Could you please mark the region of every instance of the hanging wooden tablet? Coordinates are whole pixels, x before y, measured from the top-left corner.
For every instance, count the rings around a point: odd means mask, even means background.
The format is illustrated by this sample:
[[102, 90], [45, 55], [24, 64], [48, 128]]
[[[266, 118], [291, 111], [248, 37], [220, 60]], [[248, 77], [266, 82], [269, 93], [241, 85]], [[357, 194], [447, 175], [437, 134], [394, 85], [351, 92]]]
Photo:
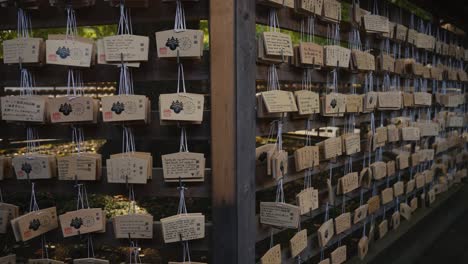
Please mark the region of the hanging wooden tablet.
[[299, 115], [309, 115], [317, 113], [321, 112], [320, 111], [320, 101], [319, 94], [311, 91], [305, 90], [294, 91], [294, 95], [296, 99], [297, 103], [298, 110]]
[[102, 168], [101, 155], [92, 153], [79, 153], [61, 157], [57, 157], [58, 179], [62, 180], [94, 181], [100, 179]]
[[28, 96], [9, 96], [1, 97], [1, 114], [2, 120], [9, 121], [32, 122], [45, 123], [47, 119], [46, 118], [46, 113], [47, 98], [43, 96], [30, 95]]
[[411, 215], [413, 210], [412, 209], [408, 204], [404, 203], [400, 203], [400, 205], [399, 210], [402, 217], [409, 221], [411, 219]]
[[364, 16], [363, 17], [363, 24], [365, 29], [367, 33], [389, 33], [390, 26], [389, 25], [389, 21], [387, 17], [376, 15], [368, 14]]
[[351, 155], [360, 152], [361, 150], [360, 134], [358, 133], [347, 133], [349, 134], [345, 134], [342, 136], [343, 140], [343, 145], [344, 151], [346, 155]]
[[393, 186], [393, 193], [395, 197], [398, 197], [404, 194], [404, 183], [403, 181], [400, 181], [396, 182]]
[[395, 125], [391, 124], [387, 126], [387, 138], [388, 142], [395, 142], [399, 141], [399, 130]]
[[336, 157], [342, 155], [342, 144], [341, 137], [334, 137], [327, 139], [317, 144], [319, 147], [324, 159], [331, 159]]
[[379, 234], [379, 238], [382, 239], [388, 232], [388, 222], [386, 219], [384, 220], [379, 224], [378, 228]]
[[396, 159], [396, 162], [399, 170], [401, 170], [405, 169], [409, 167], [409, 154], [407, 153], [402, 153], [398, 155]]
[[424, 187], [425, 183], [426, 185], [424, 174], [420, 173], [417, 173], [414, 178], [415, 178], [415, 183], [416, 189], [420, 189], [420, 188]]
[[143, 95], [115, 95], [113, 96], [106, 96], [101, 98], [102, 108], [102, 114], [104, 122], [141, 121], [148, 123], [149, 121], [149, 111], [150, 103], [147, 97]]
[[420, 133], [420, 137], [434, 136], [438, 136], [439, 134], [440, 125], [438, 123], [432, 122], [415, 122], [411, 125], [419, 129]]
[[[317, 44], [312, 42], [299, 42], [299, 47], [300, 63], [306, 65], [314, 65], [323, 66], [324, 62], [324, 50], [323, 46]], [[317, 1], [323, 1], [321, 0], [314, 0]]]
[[401, 109], [402, 103], [402, 96], [401, 92], [379, 92], [378, 95], [378, 109], [381, 110], [397, 110]]
[[414, 190], [415, 186], [415, 180], [413, 179], [408, 181], [407, 180], [406, 187], [406, 192], [405, 190], [406, 195], [408, 195]]
[[362, 112], [363, 108], [363, 96], [358, 94], [347, 94], [345, 99], [346, 111], [346, 112], [351, 113], [358, 113]]
[[395, 165], [396, 167], [395, 161], [391, 160], [392, 161], [388, 161], [386, 165], [387, 171], [387, 176], [390, 177], [395, 175], [396, 170]]
[[205, 237], [205, 216], [200, 213], [191, 213], [187, 214], [180, 214], [160, 219], [162, 230], [163, 238], [165, 243], [171, 243], [191, 240], [200, 239]]
[[75, 123], [80, 122], [90, 122], [97, 123], [97, 115], [99, 108], [99, 102], [91, 97], [79, 96], [67, 96], [65, 97], [57, 97], [49, 100], [48, 105], [48, 111], [50, 115], [50, 119], [52, 123], [67, 123], [71, 122]]
[[382, 191], [381, 196], [382, 205], [385, 205], [393, 201], [393, 188], [387, 188]]
[[432, 104], [432, 94], [424, 92], [415, 92], [414, 95], [414, 105], [419, 106], [431, 106]]
[[359, 259], [363, 260], [366, 256], [368, 252], [368, 247], [369, 241], [367, 236], [362, 236], [358, 243], [358, 255]]
[[205, 158], [203, 153], [179, 152], [177, 153], [167, 154], [161, 156], [162, 162], [163, 172], [165, 181], [177, 181], [181, 180], [202, 181], [204, 180], [205, 164]]
[[204, 96], [200, 94], [182, 93], [173, 93], [171, 94], [160, 94], [159, 100], [160, 116], [161, 120], [170, 121], [180, 121], [199, 122], [203, 122]]
[[370, 198], [369, 199], [367, 203], [368, 207], [368, 214], [370, 215], [378, 211], [380, 207], [380, 196], [377, 195]]
[[376, 128], [375, 140], [375, 144], [380, 147], [380, 146], [384, 146], [388, 139], [388, 134], [387, 127], [383, 126]]
[[16, 255], [12, 254], [6, 256], [0, 257], [0, 263], [3, 264], [14, 264], [18, 263], [16, 261]]
[[434, 37], [423, 33], [418, 33], [416, 41], [416, 47], [419, 48], [424, 49], [429, 51], [433, 51], [435, 48], [435, 41], [436, 41]]
[[364, 220], [367, 216], [368, 209], [368, 205], [366, 204], [364, 204], [355, 209], [354, 213], [353, 224], [356, 224]]
[[13, 228], [19, 233], [21, 241], [27, 241], [34, 238], [46, 233], [58, 227], [57, 211], [55, 207], [50, 207], [42, 210], [34, 211], [20, 217], [13, 219], [11, 223]]
[[81, 41], [69, 39], [65, 39], [61, 40], [57, 39], [47, 39], [46, 42], [46, 63], [49, 64], [61, 65], [79, 67], [90, 67], [93, 51], [93, 44]]
[[316, 209], [318, 209], [319, 205], [318, 196], [318, 189], [310, 188], [306, 188], [296, 195], [296, 201], [298, 206], [300, 210], [300, 214], [303, 215], [308, 213]]
[[407, 141], [416, 141], [420, 140], [420, 132], [419, 128], [415, 127], [405, 127], [401, 129], [402, 136], [402, 140]]
[[418, 32], [416, 30], [412, 29], [408, 29], [407, 41], [409, 44], [416, 45], [418, 34]]
[[92, 208], [90, 209], [82, 209], [75, 211], [67, 212], [59, 216], [62, 231], [64, 238], [88, 233], [89, 233], [102, 231], [105, 227], [105, 216], [101, 208]]
[[370, 167], [372, 170], [372, 174], [375, 180], [380, 180], [386, 177], [387, 177], [387, 172], [386, 163], [381, 161], [379, 161], [371, 164]]
[[376, 92], [369, 92], [367, 93], [366, 93], [363, 99], [364, 103], [364, 112], [368, 112], [372, 111], [377, 107], [378, 97], [378, 93]]
[[103, 38], [105, 51], [106, 61], [111, 62], [119, 62], [123, 61], [127, 62], [138, 61], [148, 61], [149, 39], [147, 36], [141, 36], [125, 34], [123, 35], [117, 35], [105, 37]]
[[385, 32], [381, 33], [381, 35], [383, 38], [394, 39], [395, 37], [395, 33], [396, 23], [389, 21], [388, 26], [388, 32]]
[[351, 228], [351, 214], [348, 212], [340, 215], [334, 219], [335, 227], [335, 234], [340, 234]]
[[299, 223], [300, 217], [300, 211], [299, 207], [290, 204], [274, 202], [260, 202], [260, 223], [277, 227], [290, 228], [297, 228]]
[[261, 95], [265, 106], [269, 114], [270, 113], [296, 112], [298, 111], [295, 98], [292, 92], [277, 90], [262, 92]]
[[370, 168], [366, 167], [362, 169], [359, 176], [359, 185], [362, 187], [369, 188], [371, 184], [373, 176], [372, 175], [372, 171]]
[[[351, 55], [351, 50], [337, 45], [325, 45], [324, 48], [325, 66], [331, 67], [335, 67], [348, 68], [350, 63]], [[323, 0], [326, 1], [330, 1], [328, 0]]]
[[127, 215], [122, 215], [113, 217], [113, 223], [115, 238], [120, 239], [127, 239], [130, 237], [133, 239], [153, 239], [153, 216], [148, 214], [129, 214]]
[[392, 73], [395, 72], [395, 60], [391, 55], [382, 53], [380, 56], [376, 57], [377, 60], [378, 58], [379, 63], [378, 63], [380, 72], [381, 71], [384, 71]]
[[333, 0], [323, 0], [323, 11], [322, 15], [324, 20], [332, 22], [337, 23], [341, 21], [342, 9], [341, 4], [339, 1]]
[[399, 41], [404, 42], [407, 40], [408, 28], [405, 26], [401, 24], [396, 24], [395, 33], [395, 39]]
[[290, 240], [291, 257], [293, 257], [293, 258], [297, 256], [303, 251], [307, 248], [308, 241], [307, 234], [307, 229], [304, 229], [295, 234]]
[[271, 158], [272, 172], [272, 174], [273, 178], [278, 179], [285, 176], [288, 172], [288, 153], [283, 150], [279, 150], [281, 151], [276, 151]]
[[132, 155], [129, 153], [123, 153], [123, 156], [112, 157], [112, 155], [110, 159], [107, 159], [107, 181], [110, 183], [118, 183], [141, 184], [146, 184], [148, 179], [150, 178], [151, 163], [150, 162], [151, 156], [145, 157]]
[[338, 179], [337, 194], [346, 194], [350, 192], [359, 188], [359, 177], [357, 172], [351, 172], [353, 173], [349, 173], [342, 177]]
[[32, 153], [34, 154], [30, 154], [19, 156], [15, 156], [12, 160], [12, 165], [14, 169], [17, 180], [38, 179], [49, 179], [56, 176], [53, 168], [56, 166], [51, 164], [56, 162], [55, 156], [45, 155]]
[[291, 35], [278, 32], [267, 31], [269, 32], [263, 32], [263, 37], [265, 48], [265, 54], [269, 56], [284, 56], [291, 57], [294, 55], [292, 42], [291, 39]]
[[429, 183], [433, 182], [434, 178], [434, 174], [432, 170], [426, 170], [422, 172], [423, 176], [424, 174], [425, 184], [429, 184]]
[[391, 225], [394, 231], [395, 230], [400, 226], [400, 213], [398, 212], [394, 212], [392, 215], [392, 221]]
[[[82, 258], [80, 259], [75, 259], [73, 260], [73, 264], [108, 264], [111, 263], [107, 260], [100, 259], [94, 258]], [[196, 262], [192, 262], [192, 264], [194, 263]]]
[[50, 259], [29, 259], [28, 262], [28, 264], [64, 264], [66, 263], [61, 261]]
[[295, 159], [296, 171], [301, 171], [305, 169], [314, 167], [319, 165], [319, 147], [315, 146], [306, 146], [304, 147], [296, 150], [294, 154]]
[[330, 264], [330, 259], [328, 258], [326, 259], [325, 259], [319, 262], [318, 264]]
[[321, 248], [324, 248], [328, 243], [334, 235], [334, 224], [333, 219], [329, 219], [329, 220], [322, 224], [317, 231], [318, 243]]
[[23, 63], [21, 64], [34, 63], [40, 63], [44, 62], [45, 47], [44, 42], [42, 38], [31, 38], [17, 38], [3, 41], [3, 63], [6, 64]]
[[464, 125], [464, 117], [462, 116], [453, 115], [449, 115], [447, 116], [446, 127], [449, 128], [456, 128], [463, 127]]
[[157, 49], [157, 53], [159, 58], [173, 58], [182, 57], [197, 58], [201, 58], [203, 54], [204, 42], [204, 34], [202, 30], [186, 29], [182, 31], [169, 30], [157, 32], [155, 33]]
[[282, 245], [278, 244], [277, 245], [269, 249], [262, 257], [260, 261], [261, 261], [261, 264], [281, 264], [281, 246]]
[[344, 94], [338, 93], [330, 93], [324, 96], [326, 97], [322, 99], [323, 105], [322, 103], [323, 110], [322, 108], [323, 112], [322, 115], [327, 116], [336, 116], [340, 114], [343, 114], [346, 110], [346, 97]]
[[362, 51], [354, 49], [351, 52], [351, 60], [353, 68], [363, 71], [375, 71], [375, 57], [369, 52]]
[[331, 253], [331, 263], [334, 264], [341, 264], [347, 261], [347, 253], [346, 251], [347, 249], [346, 245], [339, 247], [332, 252]]
[[322, 14], [323, 4], [323, 0], [297, 0], [295, 8], [296, 12], [307, 15], [311, 15], [315, 14], [316, 15], [320, 15]]

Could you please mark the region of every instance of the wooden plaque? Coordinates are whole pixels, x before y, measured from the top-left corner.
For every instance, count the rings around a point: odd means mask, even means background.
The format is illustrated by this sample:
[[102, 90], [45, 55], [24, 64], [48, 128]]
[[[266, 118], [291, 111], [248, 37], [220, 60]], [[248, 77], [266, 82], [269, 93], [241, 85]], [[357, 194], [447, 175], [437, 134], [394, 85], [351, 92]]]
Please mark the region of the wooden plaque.
[[103, 121], [106, 122], [137, 121], [148, 121], [148, 116], [149, 102], [146, 96], [140, 95], [116, 95], [114, 96], [106, 96], [101, 98]]
[[299, 49], [300, 63], [306, 65], [314, 65], [323, 66], [324, 62], [324, 51], [323, 46], [317, 44], [312, 42], [301, 42], [299, 45]]
[[109, 183], [118, 183], [141, 184], [146, 184], [149, 177], [149, 160], [145, 158], [141, 158], [133, 156], [122, 157], [112, 158], [107, 160], [107, 179]]
[[334, 235], [334, 226], [333, 219], [329, 219], [329, 220], [322, 224], [318, 230], [317, 231], [318, 241], [319, 245], [321, 248], [325, 247]]
[[416, 189], [420, 189], [420, 188], [424, 187], [425, 183], [426, 185], [425, 178], [424, 174], [420, 173], [416, 174], [415, 177]]
[[16, 255], [12, 254], [6, 256], [0, 257], [0, 263], [3, 264], [14, 264], [18, 263], [16, 261]]
[[386, 163], [381, 161], [377, 162], [375, 162], [370, 165], [370, 166], [372, 170], [372, 174], [375, 180], [380, 180], [386, 177], [387, 176], [387, 172]]
[[176, 32], [178, 31], [172, 30], [161, 31], [155, 33], [157, 49], [157, 53], [159, 58], [177, 58], [177, 56], [182, 57], [191, 57], [198, 58], [202, 57], [203, 53], [204, 43], [204, 34], [202, 30], [185, 29], [187, 30]]
[[330, 93], [325, 96], [325, 104], [324, 106], [325, 114], [333, 114], [344, 113], [346, 110], [346, 97], [344, 94], [338, 93]]
[[368, 207], [368, 213], [369, 215], [374, 213], [378, 211], [380, 207], [380, 197], [377, 195], [370, 198], [367, 203]]
[[113, 217], [114, 230], [115, 238], [120, 239], [127, 239], [130, 237], [133, 239], [153, 239], [153, 216], [148, 214], [131, 214], [127, 215], [122, 215]]
[[1, 98], [1, 108], [2, 120], [9, 121], [35, 122], [44, 123], [46, 120], [46, 97], [32, 95], [34, 96], [6, 96]]
[[290, 204], [273, 202], [260, 202], [260, 223], [263, 224], [279, 227], [290, 228], [297, 228], [299, 223], [300, 217], [300, 211], [299, 207]]
[[405, 26], [401, 24], [396, 24], [395, 39], [400, 41], [405, 42], [407, 40], [408, 28]]
[[331, 253], [331, 263], [334, 264], [341, 264], [347, 261], [347, 253], [346, 251], [347, 249], [346, 245], [339, 247], [332, 252]]
[[261, 264], [281, 264], [281, 246], [282, 245], [278, 244], [277, 245], [271, 248], [262, 256], [261, 260]]
[[414, 95], [414, 104], [417, 106], [431, 106], [432, 104], [432, 94], [424, 92], [415, 92]]
[[303, 215], [308, 213], [316, 209], [318, 209], [319, 205], [318, 196], [318, 190], [313, 188], [306, 188], [296, 195], [296, 199], [298, 206], [300, 209], [300, 214]]
[[31, 212], [16, 219], [12, 220], [12, 224], [14, 227], [17, 226], [20, 233], [21, 239], [23, 241], [27, 241], [34, 238], [46, 233], [58, 227], [58, 223], [56, 207], [51, 207], [49, 208]]
[[347, 95], [346, 96], [346, 112], [351, 113], [358, 113], [362, 112], [363, 108], [363, 96], [358, 94], [349, 94]]
[[406, 220], [410, 220], [411, 219], [411, 215], [413, 210], [412, 209], [409, 205], [405, 203], [401, 203], [400, 206], [399, 210], [402, 217], [406, 219]]
[[348, 212], [340, 215], [334, 219], [335, 225], [335, 234], [340, 234], [351, 228], [351, 214]]
[[412, 200], [411, 198], [410, 204], [411, 210], [413, 213], [418, 207], [418, 200], [415, 196]]
[[62, 232], [65, 238], [78, 235], [89, 233], [102, 231], [105, 227], [105, 215], [101, 208], [93, 208], [89, 209], [82, 209], [75, 211], [68, 212], [64, 214], [59, 216]]
[[[325, 66], [332, 67], [337, 67], [348, 68], [350, 63], [351, 55], [351, 50], [340, 46], [334, 45], [328, 45], [324, 47]], [[324, 0], [327, 1], [329, 0]]]
[[90, 67], [93, 49], [93, 44], [87, 43], [81, 41], [65, 39], [63, 40], [50, 40], [46, 40], [46, 60], [47, 64], [51, 64], [71, 66], [78, 67]]
[[369, 241], [367, 236], [362, 236], [358, 243], [358, 256], [362, 261], [365, 258], [368, 252], [368, 247]]
[[382, 198], [381, 197], [382, 205], [385, 205], [393, 201], [393, 188], [387, 188], [383, 190], [381, 194]]
[[416, 141], [420, 140], [420, 132], [419, 128], [415, 127], [405, 127], [401, 129], [402, 135], [402, 140], [407, 141]]
[[345, 194], [355, 190], [358, 188], [359, 188], [359, 177], [357, 172], [351, 172], [353, 173], [348, 173], [348, 174], [339, 179], [339, 181], [341, 185], [341, 193]]
[[291, 255], [293, 258], [299, 255], [303, 250], [307, 248], [308, 241], [307, 238], [307, 229], [305, 229], [300, 231], [293, 236], [290, 241]]
[[400, 181], [396, 182], [393, 186], [393, 192], [395, 197], [396, 197], [400, 196], [404, 194], [404, 182]]
[[363, 23], [365, 30], [369, 33], [389, 33], [389, 21], [387, 17], [376, 15], [368, 14], [364, 16], [363, 17]]
[[61, 157], [57, 157], [58, 179], [61, 180], [71, 180], [88, 181], [92, 181], [96, 180], [100, 178], [101, 170], [101, 154], [80, 153]]
[[345, 134], [342, 136], [343, 138], [344, 152], [345, 150], [346, 155], [351, 155], [360, 152], [361, 150], [360, 134], [358, 133], [348, 133], [350, 134]]
[[367, 216], [368, 209], [368, 205], [366, 204], [364, 204], [359, 207], [355, 209], [354, 214], [353, 224], [356, 224], [364, 220]]
[[55, 156], [42, 155], [38, 154], [30, 154], [26, 155], [20, 156], [15, 156], [12, 160], [12, 165], [14, 169], [17, 180], [38, 179], [49, 179], [55, 176], [55, 174], [53, 170], [53, 166], [55, 166]]
[[161, 219], [162, 231], [165, 244], [166, 243], [170, 243], [191, 240], [200, 239], [205, 237], [205, 216], [200, 213], [192, 213], [188, 214], [181, 214]]
[[161, 120], [172, 121], [180, 121], [203, 122], [204, 96], [200, 94], [184, 93], [173, 93], [171, 94], [161, 94], [159, 98], [160, 116]]
[[323, 15], [324, 19], [333, 22], [337, 22], [341, 21], [341, 17], [342, 9], [341, 4], [339, 1], [333, 0], [323, 0]]
[[400, 225], [400, 213], [398, 212], [394, 212], [392, 215], [392, 227], [395, 231]]
[[379, 234], [379, 238], [382, 239], [388, 232], [388, 221], [386, 220], [384, 220], [379, 224], [378, 228]]
[[290, 35], [278, 32], [263, 32], [263, 36], [265, 48], [265, 54], [271, 56], [288, 56], [292, 57], [294, 55], [292, 43]]
[[147, 61], [148, 59], [149, 38], [146, 36], [129, 35], [128, 34], [124, 35], [116, 35], [103, 38], [105, 51], [106, 61], [110, 62], [133, 61]]
[[387, 136], [388, 142], [398, 142], [400, 139], [399, 134], [399, 130], [395, 125], [391, 124], [387, 126]]
[[277, 90], [272, 90], [274, 91], [262, 92], [261, 94], [264, 104], [269, 114], [270, 113], [296, 112], [298, 111], [295, 98], [292, 92]]
[[322, 14], [323, 4], [323, 0], [300, 0], [296, 2], [296, 9], [300, 12], [307, 14], [313, 14], [320, 15]]
[[411, 193], [414, 190], [415, 186], [415, 180], [413, 179], [414, 180], [409, 180], [406, 184], [406, 193], [407, 195]]
[[203, 153], [179, 152], [160, 156], [162, 159], [162, 165], [163, 169], [164, 179], [172, 180], [185, 179], [197, 179], [202, 180], [204, 179], [205, 165], [205, 158]]
[[97, 114], [99, 106], [99, 103], [91, 97], [77, 96], [68, 96], [66, 97], [57, 97], [49, 100], [48, 105], [49, 109], [50, 119], [52, 123], [75, 122], [97, 122]]
[[39, 63], [43, 61], [42, 54], [43, 56], [44, 43], [42, 38], [17, 38], [9, 40], [3, 40], [3, 61], [5, 64], [22, 63]]
[[297, 101], [297, 105], [299, 112], [300, 115], [308, 115], [318, 113], [320, 112], [320, 101], [319, 94], [311, 91], [305, 90], [300, 90], [294, 92], [295, 97]]
[[402, 97], [401, 92], [379, 92], [378, 95], [378, 108], [382, 110], [397, 110], [401, 109], [402, 103]]
[[51, 259], [29, 259], [28, 262], [28, 264], [65, 264], [65, 262], [55, 260]]

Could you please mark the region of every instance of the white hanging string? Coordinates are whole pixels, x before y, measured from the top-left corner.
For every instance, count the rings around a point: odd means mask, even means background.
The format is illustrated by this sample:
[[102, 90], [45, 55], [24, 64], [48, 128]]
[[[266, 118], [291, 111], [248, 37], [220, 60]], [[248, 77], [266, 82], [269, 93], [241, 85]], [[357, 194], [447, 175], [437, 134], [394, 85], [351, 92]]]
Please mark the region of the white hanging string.
[[84, 133], [82, 128], [78, 127], [72, 126], [72, 142], [74, 146], [74, 150], [72, 151], [76, 151], [79, 155], [80, 154], [82, 153], [82, 149], [84, 146]]
[[22, 9], [20, 7], [17, 12], [17, 38], [28, 38], [32, 36], [32, 32], [31, 21], [28, 13]]
[[181, 127], [180, 144], [179, 148], [179, 152], [189, 152], [188, 145], [188, 143], [186, 129], [185, 127]]
[[177, 0], [176, 3], [176, 12], [174, 26], [174, 31], [177, 32], [181, 32], [186, 30], [186, 24], [185, 13], [181, 0]]
[[118, 26], [117, 35], [132, 34], [132, 29], [130, 11], [127, 9], [126, 9], [124, 4], [123, 3], [119, 5], [120, 11], [120, 16]]
[[182, 63], [179, 63], [178, 66], [178, 71], [177, 88], [177, 93], [180, 93], [181, 83], [182, 85], [182, 92], [185, 93], [186, 93], [185, 79], [184, 74], [184, 69]]
[[135, 147], [135, 142], [133, 130], [132, 128], [124, 126], [123, 129], [123, 134], [122, 153], [131, 153], [135, 152], [136, 148]]

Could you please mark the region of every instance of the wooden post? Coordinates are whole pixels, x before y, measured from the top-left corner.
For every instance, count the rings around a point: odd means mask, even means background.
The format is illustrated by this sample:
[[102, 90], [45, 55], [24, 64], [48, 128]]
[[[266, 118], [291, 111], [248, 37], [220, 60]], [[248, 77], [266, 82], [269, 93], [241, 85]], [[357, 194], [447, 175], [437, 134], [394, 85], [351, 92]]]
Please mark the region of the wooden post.
[[256, 233], [255, 212], [255, 85], [255, 58], [256, 54], [255, 37], [255, 0], [210, 0], [210, 62], [211, 68], [212, 162], [213, 177], [212, 186], [213, 226], [212, 241], [212, 263], [221, 263], [225, 264], [236, 263], [254, 263], [255, 257], [255, 237]]

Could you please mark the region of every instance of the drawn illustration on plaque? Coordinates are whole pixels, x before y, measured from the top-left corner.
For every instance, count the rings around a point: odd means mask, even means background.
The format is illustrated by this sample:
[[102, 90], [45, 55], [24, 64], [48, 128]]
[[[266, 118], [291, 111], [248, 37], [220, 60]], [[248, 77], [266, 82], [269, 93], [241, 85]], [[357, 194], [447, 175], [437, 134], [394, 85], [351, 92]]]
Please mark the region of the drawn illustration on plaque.
[[63, 113], [66, 117], [67, 116], [73, 111], [72, 109], [72, 105], [67, 103], [65, 103], [60, 105], [59, 112]]
[[173, 101], [170, 107], [171, 111], [172, 110], [177, 114], [179, 114], [183, 109], [184, 111], [184, 105], [182, 101], [176, 100], [177, 101]]
[[27, 176], [28, 180], [29, 178], [29, 176], [32, 170], [32, 168], [31, 164], [30, 164], [26, 162], [24, 162], [21, 167], [21, 170], [25, 172]]
[[115, 103], [113, 103], [111, 110], [112, 111], [116, 113], [118, 115], [120, 115], [125, 109], [124, 103], [122, 103], [118, 101]]
[[331, 105], [333, 109], [337, 106], [337, 100], [336, 99], [332, 99], [331, 103], [329, 104]]
[[168, 39], [166, 43], [166, 47], [171, 48], [169, 49], [173, 51], [176, 50], [178, 46], [179, 48], [179, 40], [176, 38], [172, 37]]
[[40, 228], [41, 224], [40, 220], [38, 219], [34, 219], [30, 222], [29, 227], [29, 229], [35, 231], [36, 231]]
[[64, 59], [70, 56], [71, 55], [70, 50], [70, 49], [65, 47], [64, 45], [63, 47], [59, 47], [56, 52], [57, 55], [62, 59]]
[[76, 229], [80, 229], [80, 228], [83, 224], [83, 219], [81, 218], [75, 217], [75, 218], [71, 220], [70, 226], [75, 228]]
[[183, 50], [189, 50], [191, 47], [192, 46], [191, 41], [188, 37], [183, 37], [180, 41], [180, 49]]

